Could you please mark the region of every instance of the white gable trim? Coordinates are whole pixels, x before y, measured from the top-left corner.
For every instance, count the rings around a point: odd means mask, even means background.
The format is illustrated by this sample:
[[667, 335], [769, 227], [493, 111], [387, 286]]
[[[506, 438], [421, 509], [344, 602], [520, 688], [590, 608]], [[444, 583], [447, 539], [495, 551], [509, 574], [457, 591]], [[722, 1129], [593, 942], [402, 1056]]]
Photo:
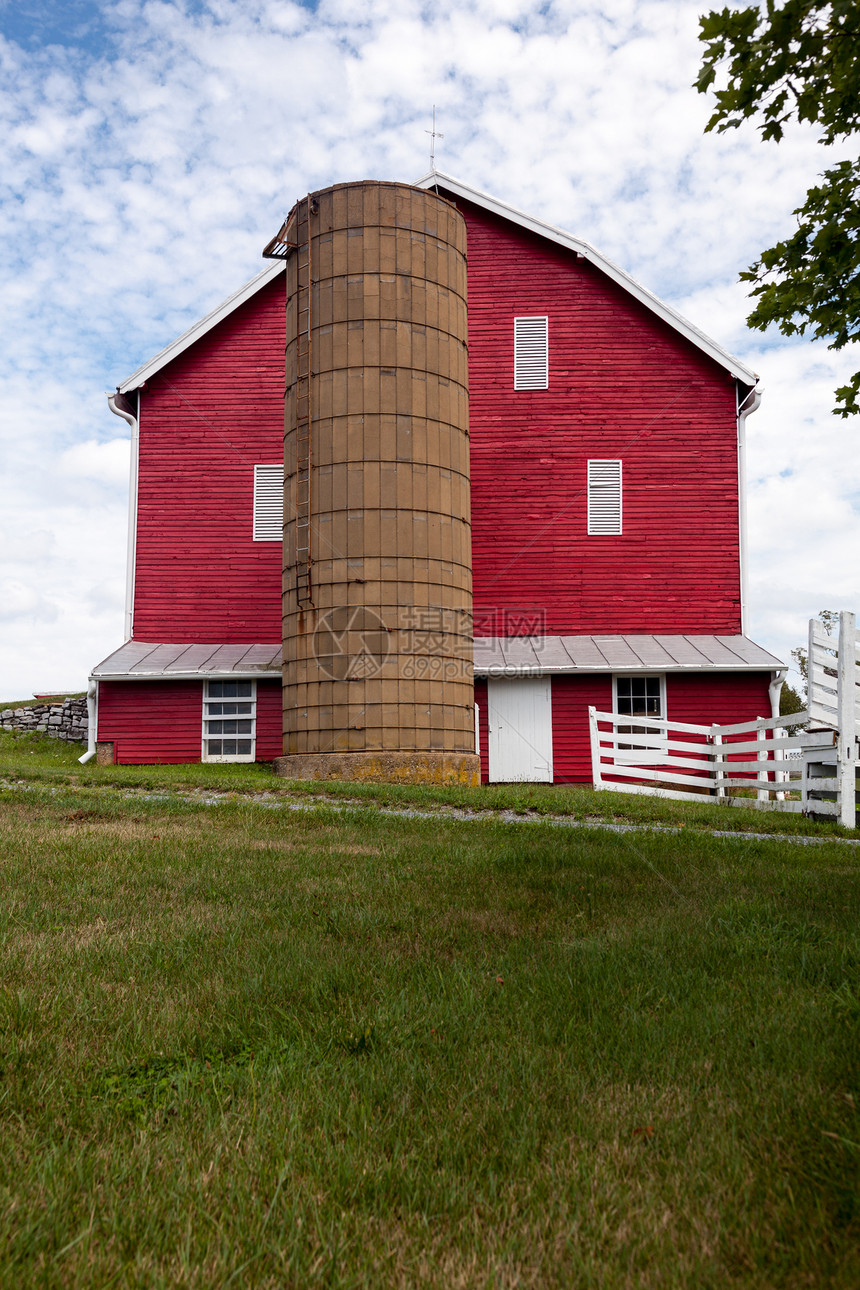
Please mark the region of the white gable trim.
[[118, 392], [125, 394], [135, 390], [168, 363], [177, 357], [285, 270], [284, 261], [274, 261], [248, 282], [137, 370], [118, 387]]
[[756, 374], [667, 304], [660, 300], [621, 268], [587, 243], [558, 228], [525, 213], [444, 173], [432, 170], [417, 181], [414, 186], [425, 189], [438, 189], [468, 201], [582, 256], [717, 363], [729, 371], [733, 377], [748, 386], [755, 386], [758, 379]]

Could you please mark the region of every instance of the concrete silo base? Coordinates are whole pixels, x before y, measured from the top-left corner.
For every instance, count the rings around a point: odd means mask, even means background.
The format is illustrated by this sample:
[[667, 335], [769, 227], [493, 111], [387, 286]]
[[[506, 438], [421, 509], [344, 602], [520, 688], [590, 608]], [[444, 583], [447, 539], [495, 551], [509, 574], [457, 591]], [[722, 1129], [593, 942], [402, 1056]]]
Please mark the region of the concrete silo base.
[[479, 786], [480, 780], [480, 758], [475, 754], [462, 754], [447, 752], [369, 752], [289, 755], [276, 758], [274, 762], [275, 774], [292, 779], [337, 780], [389, 783], [394, 782], [423, 784]]

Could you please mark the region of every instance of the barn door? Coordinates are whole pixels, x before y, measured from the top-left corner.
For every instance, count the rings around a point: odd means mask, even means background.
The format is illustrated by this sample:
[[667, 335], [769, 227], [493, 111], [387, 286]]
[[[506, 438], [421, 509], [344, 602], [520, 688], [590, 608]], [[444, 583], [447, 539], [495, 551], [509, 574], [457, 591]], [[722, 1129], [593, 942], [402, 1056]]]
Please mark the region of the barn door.
[[488, 729], [489, 782], [529, 781], [534, 782], [553, 782], [551, 683], [550, 677], [488, 679]]

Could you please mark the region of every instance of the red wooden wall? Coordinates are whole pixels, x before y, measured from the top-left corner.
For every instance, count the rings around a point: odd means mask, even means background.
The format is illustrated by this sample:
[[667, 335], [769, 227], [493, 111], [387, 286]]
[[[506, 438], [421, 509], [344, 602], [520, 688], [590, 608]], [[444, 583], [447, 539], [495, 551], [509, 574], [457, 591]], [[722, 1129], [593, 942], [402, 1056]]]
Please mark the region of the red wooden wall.
[[[688, 675], [669, 673], [666, 678], [667, 719], [692, 724], [734, 723], [770, 716], [769, 672], [747, 674], [710, 674]], [[579, 676], [556, 676], [552, 678], [552, 718], [554, 783], [592, 783], [592, 774], [588, 708], [593, 705], [598, 711], [612, 711], [612, 677], [604, 674], [586, 674]], [[488, 782], [487, 680], [477, 680], [475, 690], [480, 716], [481, 782]]]
[[[98, 740], [116, 743], [116, 761], [123, 764], [142, 763], [193, 762], [200, 760], [202, 724], [202, 681], [102, 681], [99, 687]], [[667, 675], [667, 708], [669, 719], [697, 724], [730, 723], [769, 716], [769, 673], [739, 674]], [[552, 678], [552, 707], [554, 778], [555, 783], [590, 783], [592, 778], [588, 715], [588, 706], [611, 712], [612, 702], [611, 678], [605, 674]], [[278, 678], [257, 681], [257, 761], [268, 761], [282, 754], [281, 713], [281, 687]], [[474, 696], [479, 709], [481, 781], [488, 782], [487, 682], [478, 678]]]
[[[538, 609], [545, 633], [644, 632], [732, 633], [740, 630], [735, 388], [729, 375], [581, 257], [460, 200], [468, 231], [473, 557], [477, 631], [505, 635], [504, 609]], [[141, 396], [141, 442], [134, 636], [140, 640], [244, 642], [280, 639], [280, 544], [252, 542], [253, 465], [282, 459], [284, 330], [283, 278], [277, 278], [154, 377]], [[617, 538], [586, 535], [586, 461], [591, 457], [623, 459], [625, 533]], [[550, 387], [547, 391], [513, 391], [513, 316], [549, 315]]]
[[478, 733], [481, 774], [481, 782], [485, 783], [489, 781], [488, 740], [489, 736], [488, 719], [488, 692], [486, 679], [478, 678], [475, 681], [475, 702], [478, 708]]
[[[104, 681], [99, 684], [98, 717], [98, 741], [115, 742], [115, 760], [121, 764], [141, 764], [199, 762], [201, 758], [203, 681], [136, 681], [120, 682]], [[282, 753], [281, 721], [282, 711], [281, 683], [277, 678], [257, 681], [257, 729], [256, 760], [270, 761]]]
[[249, 643], [281, 639], [281, 548], [278, 542], [253, 542], [252, 533], [254, 465], [282, 461], [285, 317], [283, 276], [266, 286], [189, 349], [156, 374], [141, 395], [139, 488], [134, 620], [135, 639], [169, 642]]
[[[545, 610], [545, 633], [736, 633], [740, 631], [738, 512], [735, 387], [730, 375], [581, 257], [458, 199], [467, 224], [474, 594], [477, 630], [482, 635], [505, 634], [497, 612], [508, 606]], [[620, 458], [623, 462], [623, 537], [588, 537], [586, 531], [586, 463], [589, 458]], [[549, 390], [513, 391], [513, 317], [549, 315]]]
[[771, 716], [771, 707], [769, 694], [770, 672], [733, 674], [727, 673], [715, 676], [706, 674], [667, 674], [667, 705], [669, 719], [696, 724], [732, 724]]
[[593, 706], [602, 711], [612, 711], [612, 677], [605, 675], [586, 675], [578, 677], [552, 677], [552, 692], [553, 774], [555, 783], [592, 783], [592, 776], [588, 707]]

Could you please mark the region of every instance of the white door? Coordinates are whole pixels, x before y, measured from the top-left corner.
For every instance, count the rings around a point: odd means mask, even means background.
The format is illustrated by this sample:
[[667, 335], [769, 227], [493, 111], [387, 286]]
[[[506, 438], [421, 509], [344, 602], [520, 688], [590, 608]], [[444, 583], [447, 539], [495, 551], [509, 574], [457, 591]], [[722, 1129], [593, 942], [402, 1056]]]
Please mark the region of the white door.
[[532, 782], [553, 782], [551, 679], [547, 677], [529, 678], [488, 679], [488, 729], [489, 782], [527, 781]]

